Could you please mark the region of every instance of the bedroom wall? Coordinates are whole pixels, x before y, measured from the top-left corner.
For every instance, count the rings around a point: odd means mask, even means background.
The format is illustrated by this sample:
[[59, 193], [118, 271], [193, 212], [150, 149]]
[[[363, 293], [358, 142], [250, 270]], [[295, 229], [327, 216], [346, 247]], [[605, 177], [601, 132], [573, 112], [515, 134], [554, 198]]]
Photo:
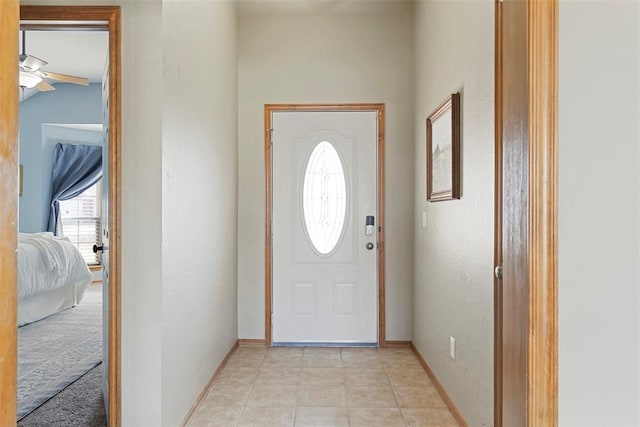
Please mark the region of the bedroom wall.
[[238, 246], [238, 333], [240, 338], [264, 339], [265, 230], [264, 129], [263, 109], [265, 103], [299, 103], [386, 102], [386, 262], [387, 340], [411, 340], [412, 331], [413, 238], [412, 234], [413, 180], [413, 33], [411, 2], [357, 2], [341, 4], [348, 12], [331, 12], [331, 6], [320, 3], [304, 5], [282, 2], [275, 6], [275, 13], [258, 2], [244, 2], [240, 7], [238, 36], [239, 110], [238, 144], [239, 158]]
[[163, 2], [163, 61], [162, 212], [163, 317], [162, 346], [162, 425], [178, 426], [210, 378], [237, 339], [236, 269], [237, 265], [236, 229], [237, 219], [237, 90], [236, 27], [235, 9], [232, 1], [171, 0]]
[[[494, 1], [418, 1], [415, 14], [416, 36], [416, 63], [415, 158], [415, 214], [413, 219], [415, 239], [414, 343], [470, 426], [493, 425], [493, 259], [494, 111]], [[461, 95], [461, 200], [426, 203], [425, 120], [450, 94], [459, 91]], [[456, 357], [454, 361], [449, 355], [450, 335], [456, 339]], [[427, 217], [426, 227], [421, 226], [423, 212]], [[454, 21], [456, 30], [453, 34], [450, 27]]]
[[559, 424], [563, 426], [640, 426], [640, 98], [640, 3], [633, 1], [578, 1], [561, 0], [559, 6], [559, 248]]
[[[55, 91], [39, 93], [20, 103], [20, 140], [19, 144], [20, 162], [23, 166], [23, 194], [19, 202], [19, 232], [36, 232], [45, 231], [48, 218], [52, 163], [52, 148], [48, 139], [43, 138], [43, 125], [55, 123], [62, 124], [89, 124], [101, 123], [101, 94], [100, 83], [95, 83], [86, 87], [69, 84], [57, 84]], [[73, 134], [62, 134], [69, 137], [69, 141], [81, 141], [81, 132]], [[91, 138], [91, 134], [86, 135]]]

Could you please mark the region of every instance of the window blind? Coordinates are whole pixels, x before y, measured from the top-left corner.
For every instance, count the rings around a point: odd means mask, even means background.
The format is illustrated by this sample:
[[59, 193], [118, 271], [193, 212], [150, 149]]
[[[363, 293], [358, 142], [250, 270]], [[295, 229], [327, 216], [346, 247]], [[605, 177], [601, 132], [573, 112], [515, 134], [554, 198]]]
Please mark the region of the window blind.
[[60, 202], [60, 211], [63, 236], [69, 239], [79, 250], [86, 262], [91, 265], [97, 265], [101, 264], [101, 253], [93, 254], [93, 245], [101, 245], [102, 228], [101, 219], [102, 179], [95, 184], [80, 195], [72, 199]]

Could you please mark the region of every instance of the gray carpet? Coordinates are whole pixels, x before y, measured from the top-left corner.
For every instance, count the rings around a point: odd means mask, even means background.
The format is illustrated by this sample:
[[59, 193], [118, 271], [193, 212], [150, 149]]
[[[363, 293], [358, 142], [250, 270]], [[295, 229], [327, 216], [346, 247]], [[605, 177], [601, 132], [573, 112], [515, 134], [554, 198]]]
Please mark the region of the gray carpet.
[[51, 398], [100, 363], [102, 358], [102, 285], [91, 285], [80, 303], [77, 307], [60, 312], [40, 321], [18, 328], [18, 421]]
[[101, 386], [104, 365], [100, 364], [63, 390], [58, 394], [18, 422], [17, 427], [106, 427], [107, 423]]

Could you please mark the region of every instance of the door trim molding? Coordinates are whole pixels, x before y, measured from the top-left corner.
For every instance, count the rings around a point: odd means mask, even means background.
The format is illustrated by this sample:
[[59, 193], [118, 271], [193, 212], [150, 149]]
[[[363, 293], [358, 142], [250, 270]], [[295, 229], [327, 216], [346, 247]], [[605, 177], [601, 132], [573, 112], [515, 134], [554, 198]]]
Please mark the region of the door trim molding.
[[49, 21], [103, 21], [105, 24], [92, 25], [92, 28], [102, 28], [109, 31], [109, 91], [110, 101], [109, 122], [110, 130], [109, 141], [110, 167], [109, 206], [110, 249], [109, 324], [109, 366], [108, 379], [110, 399], [108, 413], [110, 427], [121, 426], [121, 355], [120, 338], [121, 326], [120, 322], [121, 302], [120, 298], [121, 280], [121, 129], [120, 121], [121, 115], [121, 47], [120, 6], [20, 6], [20, 20], [48, 21], [42, 24], [30, 23], [29, 28], [52, 28], [69, 27], [69, 24], [60, 25]]
[[266, 104], [264, 108], [265, 140], [265, 190], [266, 200], [265, 239], [265, 341], [267, 346], [272, 346], [272, 241], [271, 234], [272, 212], [272, 158], [271, 143], [272, 113], [276, 112], [291, 111], [325, 112], [330, 111], [376, 111], [378, 119], [377, 154], [377, 165], [378, 183], [377, 187], [378, 219], [379, 230], [378, 237], [378, 257], [377, 261], [378, 269], [378, 344], [381, 348], [386, 346], [385, 325], [386, 327], [385, 308], [385, 194], [384, 188], [385, 178], [384, 158], [385, 136], [385, 104], [381, 103], [361, 104], [347, 104]]
[[[527, 374], [526, 409], [526, 424], [531, 427], [542, 425], [555, 426], [558, 422], [558, 370], [557, 231], [557, 182], [558, 176], [557, 137], [557, 110], [558, 0], [543, 1], [527, 0], [527, 27], [527, 49], [526, 56], [528, 71], [528, 193], [529, 212], [527, 220], [528, 288]], [[502, 100], [503, 90], [502, 67], [502, 25], [501, 0], [496, 0], [495, 5], [495, 169], [495, 232], [494, 257], [495, 265], [502, 265], [502, 137], [503, 113]], [[494, 280], [494, 324], [494, 424], [498, 427], [502, 426], [502, 299], [501, 280]]]
[[529, 217], [528, 238], [528, 277], [529, 291], [527, 367], [527, 425], [532, 427], [542, 425], [552, 426], [558, 424], [558, 401], [557, 397], [558, 379], [557, 355], [558, 351], [557, 308], [557, 179], [558, 175], [557, 146], [557, 0], [529, 0], [527, 4], [528, 74], [529, 99], [528, 180]]
[[0, 365], [0, 425], [8, 426], [16, 424], [17, 356], [17, 258], [18, 238], [17, 234], [18, 214], [18, 125], [19, 106], [18, 71], [16, 60], [18, 53], [19, 5], [18, 0], [9, 0], [0, 2], [0, 78], [0, 154], [0, 227], [0, 301]]

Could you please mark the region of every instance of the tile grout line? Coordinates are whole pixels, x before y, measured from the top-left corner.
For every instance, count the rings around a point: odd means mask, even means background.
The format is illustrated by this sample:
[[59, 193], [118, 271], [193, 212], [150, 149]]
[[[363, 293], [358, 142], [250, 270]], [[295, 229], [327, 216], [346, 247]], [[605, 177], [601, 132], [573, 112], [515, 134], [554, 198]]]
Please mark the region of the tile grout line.
[[345, 395], [345, 408], [347, 416], [347, 420], [348, 426], [351, 426], [352, 422], [351, 421], [351, 417], [349, 407], [350, 409], [349, 402], [349, 395], [346, 376], [346, 369], [343, 358], [343, 348], [341, 348], [340, 351], [340, 356], [341, 362], [343, 366], [342, 370], [343, 376]]
[[[393, 385], [389, 375], [389, 370], [398, 369], [398, 370], [409, 369], [414, 369], [414, 367], [406, 364], [402, 357], [398, 360], [394, 360], [393, 353], [387, 353], [391, 356], [386, 358], [387, 354], [380, 352], [375, 352], [375, 361], [378, 363], [374, 366], [368, 366], [369, 358], [365, 357], [367, 363], [363, 362], [355, 367], [366, 370], [374, 370], [383, 372], [386, 384], [391, 390], [397, 410], [400, 411], [401, 417], [405, 426], [409, 424], [407, 417], [400, 404], [398, 395]], [[255, 375], [249, 383], [249, 387], [240, 412], [235, 425], [240, 425], [242, 418], [246, 412], [248, 402], [252, 393], [259, 384], [257, 380], [263, 369], [270, 369], [266, 364], [268, 351], [264, 351], [259, 358], [252, 359], [250, 356], [246, 362], [240, 362], [240, 364], [246, 363], [248, 367], [255, 367], [256, 370]], [[340, 382], [344, 388], [345, 396], [346, 401], [344, 407], [346, 411], [346, 419], [350, 426], [353, 421], [350, 410], [358, 408], [350, 406], [349, 395], [349, 385], [346, 377], [347, 367], [345, 361], [344, 348], [341, 348], [338, 354]], [[303, 380], [302, 374], [305, 369], [304, 364], [304, 358], [305, 354], [304, 350], [296, 368], [300, 370], [295, 382], [295, 402], [291, 422], [294, 427], [297, 422], [299, 413], [301, 401], [301, 395]], [[307, 355], [313, 359], [317, 355], [312, 352]], [[333, 366], [317, 366], [321, 368], [333, 368]], [[277, 384], [272, 384], [264, 383], [268, 386], [274, 386]], [[375, 382], [367, 386], [379, 385]], [[315, 405], [320, 407], [324, 407], [327, 405]], [[333, 405], [328, 405], [331, 407], [340, 407]], [[415, 368], [422, 371], [419, 366]], [[336, 360], [333, 356], [329, 358]], [[243, 366], [232, 366], [238, 368]], [[307, 368], [312, 368], [316, 366], [311, 366]], [[400, 388], [403, 383], [399, 383]], [[403, 366], [397, 366], [398, 363]], [[278, 368], [278, 365], [272, 368]], [[315, 384], [319, 386], [324, 384]]]
[[340, 348], [340, 361], [342, 366], [341, 370], [343, 382], [344, 391], [345, 395], [345, 408], [347, 415], [348, 426], [351, 426], [351, 420], [349, 408], [350, 408], [349, 401], [349, 389], [347, 384], [346, 371], [346, 367], [343, 358], [343, 352], [344, 348]]
[[296, 386], [296, 402], [294, 407], [294, 411], [293, 418], [291, 426], [294, 427], [296, 423], [300, 394], [301, 380], [300, 376], [302, 375], [302, 371], [304, 368], [304, 351], [303, 349], [302, 356], [300, 362], [300, 375], [298, 378]]
[[247, 403], [250, 395], [256, 382], [265, 358], [266, 356], [266, 350], [262, 357], [259, 364], [258, 364], [256, 376], [250, 384], [250, 386], [246, 396], [244, 400], [244, 404], [242, 408], [241, 412], [236, 423], [236, 426], [239, 426], [243, 415], [244, 414], [247, 407]]
[[389, 386], [391, 390], [397, 405], [398, 409], [399, 410], [405, 426], [407, 426], [408, 422], [404, 414], [404, 412], [400, 406], [400, 403], [395, 390], [388, 375], [388, 373], [385, 366], [384, 370], [385, 374], [385, 375], [389, 384]]
[[[383, 363], [385, 374], [389, 382], [392, 392], [398, 404], [398, 408], [401, 414], [405, 426], [409, 426], [409, 422], [405, 414], [405, 412], [401, 406], [399, 400], [398, 400], [396, 391], [388, 375], [388, 369], [415, 369], [410, 367], [400, 367], [393, 365], [393, 367], [389, 367], [389, 366]], [[399, 384], [398, 387], [402, 387]]]

